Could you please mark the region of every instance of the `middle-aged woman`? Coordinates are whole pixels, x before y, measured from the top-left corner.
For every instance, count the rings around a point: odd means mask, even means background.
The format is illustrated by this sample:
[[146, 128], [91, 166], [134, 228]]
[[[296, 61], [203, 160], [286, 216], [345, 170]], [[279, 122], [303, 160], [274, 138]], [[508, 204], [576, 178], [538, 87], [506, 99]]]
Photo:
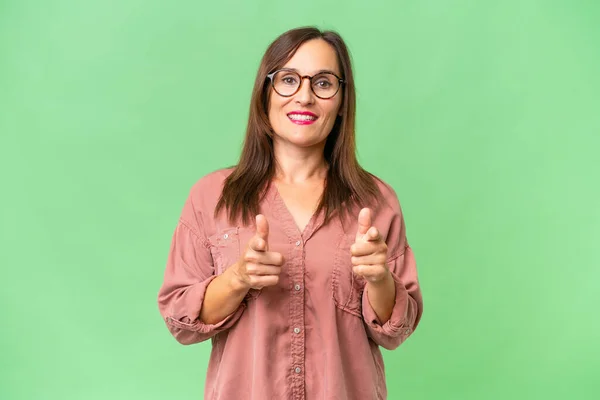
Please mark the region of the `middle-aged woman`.
[[234, 168], [221, 169], [204, 176], [192, 187], [174, 233], [163, 282], [158, 299], [160, 311], [172, 336], [185, 345], [212, 339], [212, 348], [204, 390], [206, 399], [385, 399], [387, 394], [383, 360], [379, 347], [396, 349], [415, 329], [422, 315], [422, 300], [413, 253], [407, 242], [404, 220], [394, 189], [359, 166], [355, 152], [355, 89], [349, 54], [345, 43], [336, 32], [301, 27], [281, 34], [268, 48], [260, 65], [253, 90], [245, 142], [239, 162]]

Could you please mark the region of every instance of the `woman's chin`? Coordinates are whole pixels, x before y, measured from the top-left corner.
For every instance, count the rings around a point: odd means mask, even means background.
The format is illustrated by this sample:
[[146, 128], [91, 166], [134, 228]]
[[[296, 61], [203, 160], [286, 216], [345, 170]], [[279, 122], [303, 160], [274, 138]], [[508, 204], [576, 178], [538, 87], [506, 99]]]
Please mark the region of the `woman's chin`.
[[306, 133], [295, 132], [284, 136], [278, 135], [281, 140], [279, 141], [284, 142], [288, 145], [304, 148], [308, 148], [317, 146], [323, 143], [326, 138], [317, 137], [313, 135], [306, 135]]

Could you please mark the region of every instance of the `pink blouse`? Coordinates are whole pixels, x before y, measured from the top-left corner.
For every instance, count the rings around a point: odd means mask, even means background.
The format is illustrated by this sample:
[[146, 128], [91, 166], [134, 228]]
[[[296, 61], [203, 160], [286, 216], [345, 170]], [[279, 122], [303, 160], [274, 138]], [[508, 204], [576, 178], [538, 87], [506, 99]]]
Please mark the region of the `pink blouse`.
[[404, 221], [396, 194], [386, 183], [377, 182], [387, 203], [372, 211], [373, 221], [388, 245], [388, 265], [396, 285], [396, 298], [391, 318], [382, 325], [368, 301], [364, 278], [353, 275], [350, 257], [350, 246], [354, 243], [357, 227], [358, 209], [355, 219], [343, 226], [337, 214], [325, 225], [323, 213], [314, 216], [301, 233], [275, 187], [271, 185], [259, 209], [269, 222], [269, 250], [282, 253], [285, 259], [278, 285], [258, 290], [251, 289], [236, 311], [217, 324], [206, 324], [198, 319], [208, 283], [237, 260], [254, 232], [254, 227], [231, 226], [224, 215], [215, 220], [213, 213], [225, 179], [232, 170], [224, 169], [212, 173], [199, 180], [191, 190], [174, 233], [162, 286], [158, 296], [159, 309], [170, 332], [181, 344], [191, 344], [211, 339], [212, 348], [205, 385], [205, 399], [217, 400], [270, 399], [386, 399], [387, 393], [383, 361], [379, 346], [394, 350], [413, 333], [421, 317], [423, 308], [414, 255], [406, 239]]

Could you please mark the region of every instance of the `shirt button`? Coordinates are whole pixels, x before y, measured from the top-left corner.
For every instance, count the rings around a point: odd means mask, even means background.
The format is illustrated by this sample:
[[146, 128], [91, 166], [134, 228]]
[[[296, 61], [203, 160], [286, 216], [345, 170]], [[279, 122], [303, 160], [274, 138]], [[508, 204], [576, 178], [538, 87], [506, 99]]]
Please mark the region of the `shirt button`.
[[295, 369], [295, 373], [299, 374], [301, 372], [301, 368], [300, 367], [296, 367]]
[[299, 334], [301, 332], [300, 328], [294, 328], [294, 333]]
[[228, 239], [228, 234], [224, 234], [223, 238], [226, 239]]
[[296, 246], [300, 246], [301, 242], [302, 241], [296, 241], [295, 245], [296, 243]]
[[301, 287], [299, 284], [296, 284], [294, 287], [295, 290], [298, 291], [302, 288]]

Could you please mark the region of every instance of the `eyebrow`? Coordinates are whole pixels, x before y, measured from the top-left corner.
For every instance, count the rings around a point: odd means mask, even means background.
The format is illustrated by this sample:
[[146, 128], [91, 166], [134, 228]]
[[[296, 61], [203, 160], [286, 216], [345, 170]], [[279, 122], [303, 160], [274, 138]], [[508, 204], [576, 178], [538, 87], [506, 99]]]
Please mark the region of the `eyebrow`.
[[[339, 76], [342, 74], [338, 73], [337, 73], [331, 70], [326, 69], [322, 69], [315, 72], [314, 75], [317, 75], [321, 73], [329, 73]], [[301, 75], [303, 74], [298, 70], [294, 68], [282, 68], [282, 69], [294, 71]]]

